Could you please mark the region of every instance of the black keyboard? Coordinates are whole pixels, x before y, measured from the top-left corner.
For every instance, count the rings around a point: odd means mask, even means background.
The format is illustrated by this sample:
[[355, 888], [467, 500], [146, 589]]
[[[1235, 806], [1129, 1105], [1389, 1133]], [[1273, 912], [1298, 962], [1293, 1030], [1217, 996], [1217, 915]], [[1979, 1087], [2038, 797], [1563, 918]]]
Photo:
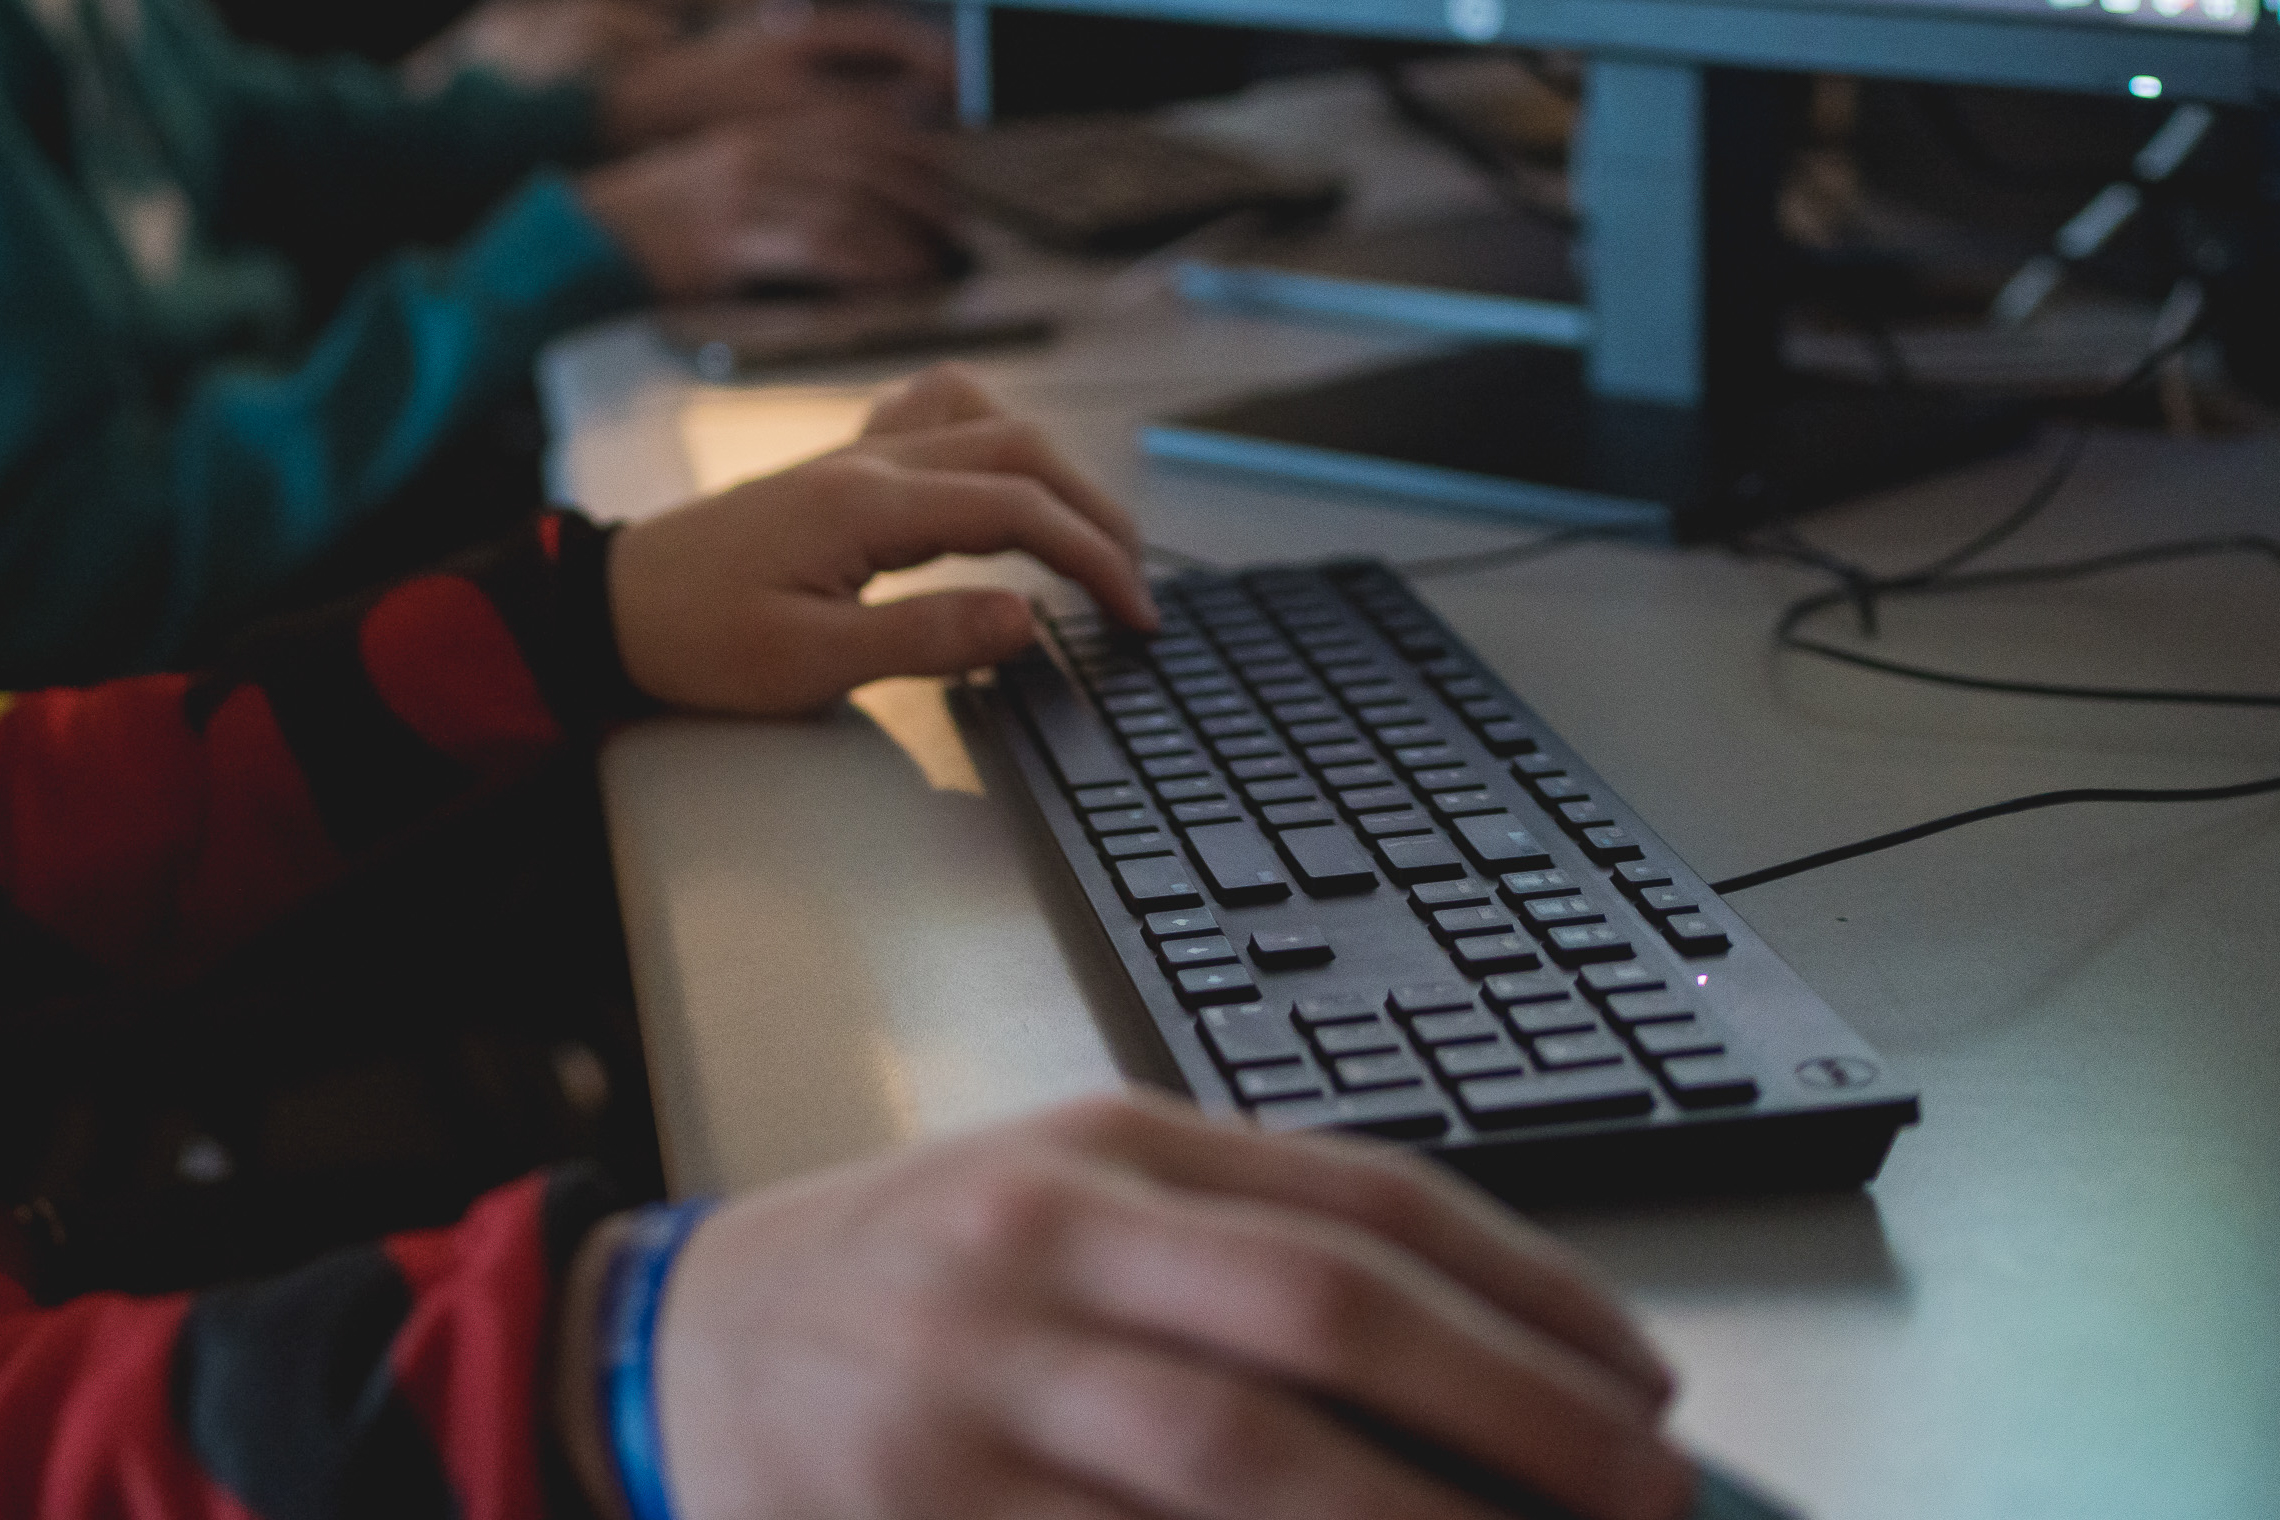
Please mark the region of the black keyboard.
[[1270, 1130], [1345, 1128], [1415, 1143], [1514, 1201], [1855, 1186], [1876, 1173], [1898, 1129], [1918, 1118], [1917, 1097], [1386, 567], [1344, 561], [1317, 568], [1186, 576], [1159, 584], [1165, 626], [1143, 637], [1087, 613], [1051, 620], [1051, 644], [1007, 665], [974, 697], [1146, 1011], [1133, 1021], [1206, 1111], [1247, 1114]]

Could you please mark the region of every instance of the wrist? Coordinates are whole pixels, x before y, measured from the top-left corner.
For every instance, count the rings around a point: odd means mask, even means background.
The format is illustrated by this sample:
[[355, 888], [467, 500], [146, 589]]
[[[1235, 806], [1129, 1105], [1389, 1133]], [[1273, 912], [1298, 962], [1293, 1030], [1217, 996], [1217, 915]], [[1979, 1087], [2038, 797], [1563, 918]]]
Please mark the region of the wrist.
[[602, 1260], [599, 1283], [592, 1303], [595, 1365], [587, 1389], [609, 1469], [614, 1470], [616, 1501], [610, 1513], [628, 1520], [676, 1520], [667, 1466], [664, 1429], [657, 1394], [657, 1354], [669, 1281], [681, 1250], [716, 1206], [715, 1200], [699, 1199], [671, 1205], [657, 1204], [621, 1218], [621, 1228]]
[[625, 1240], [630, 1217], [619, 1213], [594, 1226], [580, 1246], [565, 1277], [556, 1323], [552, 1410], [560, 1448], [586, 1500], [603, 1520], [630, 1520], [597, 1393], [601, 1371], [602, 1298], [610, 1264]]

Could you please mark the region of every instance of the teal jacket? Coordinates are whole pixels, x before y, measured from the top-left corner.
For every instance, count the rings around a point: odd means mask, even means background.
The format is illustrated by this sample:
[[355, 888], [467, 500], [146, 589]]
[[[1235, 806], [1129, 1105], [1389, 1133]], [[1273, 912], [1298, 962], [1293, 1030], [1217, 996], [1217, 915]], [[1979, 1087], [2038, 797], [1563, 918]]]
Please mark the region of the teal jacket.
[[[445, 437], [525, 379], [538, 346], [562, 330], [640, 301], [644, 286], [622, 251], [584, 212], [559, 169], [592, 153], [595, 108], [583, 88], [530, 95], [476, 73], [429, 100], [410, 99], [386, 73], [349, 61], [303, 64], [235, 43], [196, 0], [0, 0], [0, 690], [161, 667], [187, 642], [245, 618], [407, 482]], [[310, 269], [361, 268], [330, 319], [312, 333], [303, 318]]]

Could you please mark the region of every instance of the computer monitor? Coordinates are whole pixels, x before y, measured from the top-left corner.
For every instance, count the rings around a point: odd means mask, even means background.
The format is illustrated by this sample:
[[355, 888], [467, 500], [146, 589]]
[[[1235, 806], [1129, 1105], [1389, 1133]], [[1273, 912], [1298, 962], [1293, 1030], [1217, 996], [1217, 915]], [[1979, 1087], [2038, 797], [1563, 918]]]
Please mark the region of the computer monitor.
[[[2278, 22], [2253, 0], [1024, 0], [1021, 7], [1446, 43], [1561, 47], [1590, 57], [1575, 183], [1590, 320], [1582, 349], [1492, 345], [1163, 423], [1145, 434], [1152, 454], [1578, 525], [1708, 537], [1755, 518], [1804, 509], [1974, 457], [2022, 434], [2027, 420], [2017, 410], [1922, 392], [1805, 381], [1784, 372], [1778, 357], [1781, 252], [1775, 217], [1786, 128], [1784, 95], [1799, 74], [1824, 72], [2236, 104], [2253, 103]], [[984, 98], [988, 4], [961, 6], [971, 99]]]

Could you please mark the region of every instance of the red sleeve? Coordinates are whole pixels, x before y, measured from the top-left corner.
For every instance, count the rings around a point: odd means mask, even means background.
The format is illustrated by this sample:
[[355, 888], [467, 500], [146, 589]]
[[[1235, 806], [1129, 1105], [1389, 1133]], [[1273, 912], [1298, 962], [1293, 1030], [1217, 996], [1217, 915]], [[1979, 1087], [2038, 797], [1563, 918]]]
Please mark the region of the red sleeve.
[[401, 1520], [540, 1520], [548, 1487], [541, 1367], [556, 1283], [568, 1252], [606, 1205], [579, 1174], [527, 1179], [484, 1197], [454, 1229], [404, 1236], [326, 1259], [283, 1278], [156, 1300], [94, 1295], [41, 1310], [8, 1278], [0, 1276], [0, 1515], [38, 1520], [318, 1520], [365, 1514]]
[[365, 852], [525, 773], [554, 748], [632, 705], [632, 695], [615, 660], [602, 575], [607, 539], [583, 519], [549, 514], [513, 540], [358, 604], [323, 612], [244, 647], [223, 669], [201, 678], [165, 675], [0, 699], [0, 894], [13, 911], [112, 978], [167, 982], [194, 971], [278, 918]]

